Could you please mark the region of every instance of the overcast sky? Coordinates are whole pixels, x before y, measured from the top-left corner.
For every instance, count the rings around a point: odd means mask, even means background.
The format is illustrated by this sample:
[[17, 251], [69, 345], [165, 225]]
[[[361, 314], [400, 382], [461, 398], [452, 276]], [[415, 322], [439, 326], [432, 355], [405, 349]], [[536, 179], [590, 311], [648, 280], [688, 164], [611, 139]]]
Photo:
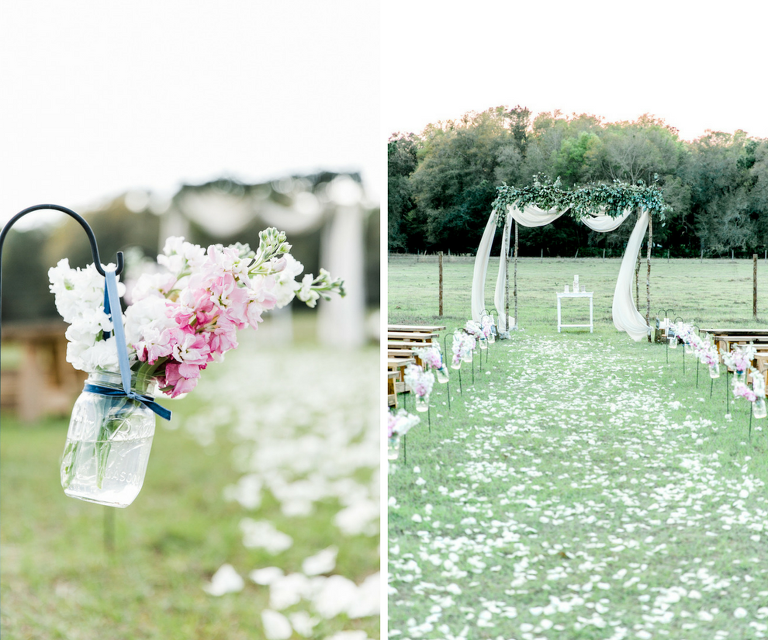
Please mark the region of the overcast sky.
[[362, 171], [370, 196], [378, 197], [380, 176], [379, 5], [355, 0], [283, 0], [274, 3], [249, 0], [134, 0], [130, 2], [3, 0], [0, 6], [0, 220], [34, 203], [55, 203], [79, 209], [129, 189], [148, 189], [170, 194], [183, 182], [198, 183], [225, 175], [257, 181], [321, 169]]
[[739, 128], [756, 137], [768, 137], [768, 2], [705, 3], [696, 1], [634, 2], [557, 1], [520, 3], [480, 0], [454, 5], [429, 1], [387, 0], [383, 17], [383, 121], [385, 132], [419, 132], [430, 122], [457, 118], [469, 110], [480, 111], [499, 105], [526, 106], [536, 113], [558, 109], [566, 113], [589, 113], [605, 117], [609, 121], [635, 119], [644, 113], [652, 113], [678, 129], [682, 138], [692, 140], [710, 129], [731, 132]]

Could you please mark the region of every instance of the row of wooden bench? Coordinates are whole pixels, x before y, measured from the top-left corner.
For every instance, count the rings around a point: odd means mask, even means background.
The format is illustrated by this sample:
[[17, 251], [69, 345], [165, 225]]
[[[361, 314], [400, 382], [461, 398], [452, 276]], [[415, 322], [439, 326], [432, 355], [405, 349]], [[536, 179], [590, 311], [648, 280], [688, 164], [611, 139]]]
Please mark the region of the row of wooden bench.
[[753, 364], [758, 371], [762, 373], [768, 384], [768, 331], [763, 329], [701, 329], [701, 333], [709, 334], [720, 352], [730, 352], [734, 346], [754, 346], [756, 353]]
[[446, 326], [398, 325], [388, 325], [387, 340], [387, 361], [388, 365], [387, 378], [387, 392], [388, 406], [398, 407], [397, 395], [401, 392], [406, 392], [404, 374], [406, 367], [410, 364], [422, 364], [421, 360], [414, 354], [413, 350], [426, 347], [439, 340], [439, 332], [445, 330]]

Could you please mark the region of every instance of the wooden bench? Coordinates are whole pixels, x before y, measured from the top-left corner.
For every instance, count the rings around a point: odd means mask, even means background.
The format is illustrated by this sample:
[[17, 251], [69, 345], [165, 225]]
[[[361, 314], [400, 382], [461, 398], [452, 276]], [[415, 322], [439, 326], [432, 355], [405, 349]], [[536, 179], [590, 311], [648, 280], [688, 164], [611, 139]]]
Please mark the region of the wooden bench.
[[21, 360], [17, 369], [4, 369], [1, 374], [0, 386], [2, 390], [0, 397], [1, 408], [16, 411], [19, 419], [25, 422], [33, 422], [47, 415], [66, 415], [70, 413], [74, 402], [82, 390], [87, 374], [74, 369], [66, 359], [67, 342], [65, 335], [67, 325], [61, 320], [22, 323], [7, 323], [3, 326], [2, 337], [4, 345], [17, 345], [21, 350]]
[[396, 408], [398, 407], [396, 384], [401, 375], [399, 371], [387, 371], [387, 394], [388, 406]]
[[410, 364], [415, 364], [415, 358], [403, 356], [402, 355], [396, 356], [389, 355], [388, 358], [388, 372], [397, 372], [394, 385], [395, 387], [395, 393], [403, 392], [407, 392], [404, 381], [404, 372], [406, 367]]

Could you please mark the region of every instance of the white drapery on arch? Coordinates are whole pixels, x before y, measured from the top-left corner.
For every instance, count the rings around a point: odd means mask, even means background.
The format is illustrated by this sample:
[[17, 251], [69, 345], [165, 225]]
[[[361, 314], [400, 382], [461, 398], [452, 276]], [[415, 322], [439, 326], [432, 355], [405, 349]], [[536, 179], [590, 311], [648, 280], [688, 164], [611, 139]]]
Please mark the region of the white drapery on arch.
[[[612, 311], [614, 325], [620, 331], [625, 331], [637, 342], [648, 336], [649, 328], [643, 316], [638, 312], [631, 294], [632, 274], [648, 224], [649, 214], [644, 209], [637, 221], [625, 251], [615, 289]], [[494, 210], [491, 214], [482, 237], [475, 261], [471, 301], [472, 319], [479, 322], [485, 305], [485, 283], [492, 245], [499, 214]], [[535, 206], [527, 206], [522, 210], [512, 205], [508, 210], [502, 237], [501, 257], [509, 254], [511, 224], [513, 219], [523, 226], [532, 227], [545, 226], [566, 213], [568, 209], [560, 211], [553, 209], [547, 211]], [[494, 302], [499, 320], [499, 331], [506, 331], [507, 320], [504, 307], [504, 298], [506, 283], [506, 260], [500, 259]], [[627, 209], [622, 215], [615, 218], [604, 214], [585, 217], [581, 221], [591, 229], [603, 233], [612, 231], [619, 227], [632, 212]]]

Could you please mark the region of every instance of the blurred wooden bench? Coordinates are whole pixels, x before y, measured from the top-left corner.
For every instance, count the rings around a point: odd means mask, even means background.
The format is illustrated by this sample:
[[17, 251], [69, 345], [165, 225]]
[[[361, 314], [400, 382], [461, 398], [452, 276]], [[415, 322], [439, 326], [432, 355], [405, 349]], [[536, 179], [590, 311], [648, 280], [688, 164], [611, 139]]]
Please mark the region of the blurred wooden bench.
[[406, 367], [410, 364], [415, 364], [416, 360], [412, 357], [403, 355], [401, 353], [395, 356], [391, 355], [388, 356], [388, 372], [396, 372], [397, 376], [393, 378], [394, 382], [395, 394], [407, 391], [404, 381], [404, 372]]
[[0, 408], [15, 412], [23, 422], [33, 422], [47, 415], [68, 415], [76, 399], [82, 390], [87, 374], [74, 369], [66, 360], [67, 341], [64, 334], [68, 325], [59, 320], [23, 323], [4, 323], [2, 330], [2, 346], [16, 346], [22, 351], [18, 368], [3, 369], [0, 373]]

